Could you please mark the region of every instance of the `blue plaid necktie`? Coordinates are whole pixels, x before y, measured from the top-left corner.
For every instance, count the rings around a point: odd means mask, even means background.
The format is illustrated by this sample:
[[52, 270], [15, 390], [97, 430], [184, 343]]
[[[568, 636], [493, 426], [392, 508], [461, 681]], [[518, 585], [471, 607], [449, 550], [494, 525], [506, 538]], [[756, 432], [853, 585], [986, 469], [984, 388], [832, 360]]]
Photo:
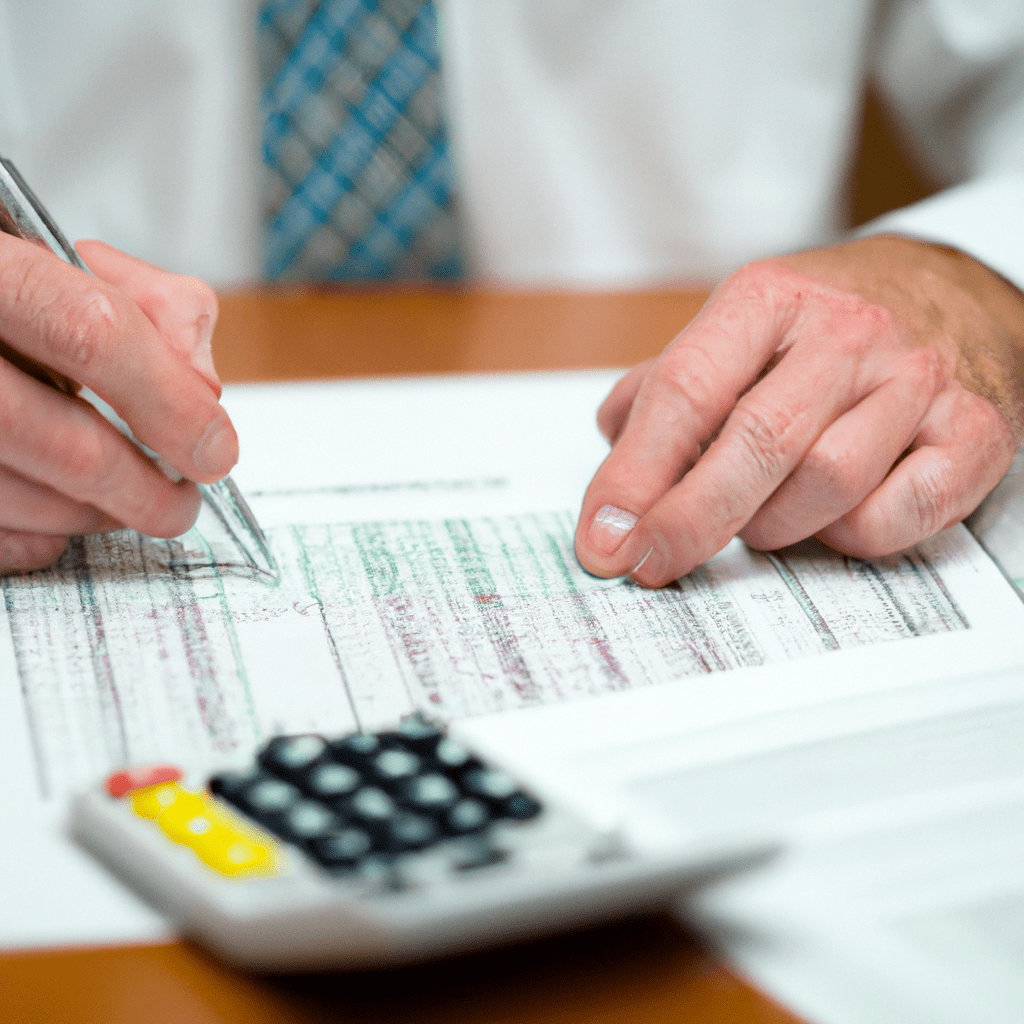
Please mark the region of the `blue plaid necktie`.
[[265, 272], [271, 280], [336, 280], [452, 278], [461, 275], [448, 148], [441, 102], [436, 14], [432, 3], [415, 0], [271, 0], [262, 6], [260, 18], [260, 62], [263, 81], [266, 226]]

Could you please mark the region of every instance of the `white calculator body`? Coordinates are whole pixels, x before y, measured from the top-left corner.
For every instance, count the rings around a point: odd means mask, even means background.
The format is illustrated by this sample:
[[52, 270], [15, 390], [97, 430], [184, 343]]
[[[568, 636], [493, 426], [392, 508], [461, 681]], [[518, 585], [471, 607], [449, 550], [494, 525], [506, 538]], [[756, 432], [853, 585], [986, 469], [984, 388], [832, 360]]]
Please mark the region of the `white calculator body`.
[[170, 765], [145, 766], [114, 773], [103, 785], [74, 799], [70, 827], [76, 839], [189, 935], [226, 960], [260, 971], [382, 966], [484, 947], [670, 906], [681, 890], [758, 853], [748, 848], [687, 849], [654, 855], [632, 851], [620, 838], [600, 833], [564, 806], [532, 792], [422, 719], [410, 718], [395, 731], [331, 737], [314, 735], [278, 736], [266, 744], [250, 767], [192, 780]]

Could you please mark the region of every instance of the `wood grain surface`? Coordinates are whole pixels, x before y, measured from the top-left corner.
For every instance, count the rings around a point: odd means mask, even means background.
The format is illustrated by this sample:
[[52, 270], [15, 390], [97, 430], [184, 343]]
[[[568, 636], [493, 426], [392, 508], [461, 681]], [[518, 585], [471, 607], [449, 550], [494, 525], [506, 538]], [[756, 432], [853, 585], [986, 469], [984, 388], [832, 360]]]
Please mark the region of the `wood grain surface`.
[[799, 1022], [725, 968], [668, 919], [651, 918], [428, 965], [374, 973], [258, 977], [225, 968], [188, 943], [26, 954], [0, 955], [0, 1018], [6, 1024], [458, 1024], [793, 1024]]
[[281, 289], [223, 294], [214, 345], [216, 364], [224, 382], [306, 379], [345, 376], [560, 369], [629, 366], [658, 353], [695, 315], [708, 294], [699, 290], [610, 293], [507, 292], [321, 289], [317, 291]]

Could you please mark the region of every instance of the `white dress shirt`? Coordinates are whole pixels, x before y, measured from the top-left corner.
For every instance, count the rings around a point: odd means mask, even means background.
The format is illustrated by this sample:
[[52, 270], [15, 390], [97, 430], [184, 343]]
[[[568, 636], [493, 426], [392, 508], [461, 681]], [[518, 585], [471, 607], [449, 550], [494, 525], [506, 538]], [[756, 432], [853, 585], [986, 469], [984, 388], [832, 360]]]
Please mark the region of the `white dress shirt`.
[[11, 158], [69, 238], [96, 237], [170, 269], [194, 274], [218, 284], [257, 277], [260, 265], [257, 190], [259, 132], [256, 109], [255, 8], [251, 3], [223, 0], [0, 0], [0, 154]]
[[[886, 219], [883, 227], [961, 247], [1024, 287], [1024, 3], [1015, 0], [594, 0], [439, 0], [452, 135], [472, 274], [511, 285], [631, 286], [716, 279], [750, 259], [836, 240], [845, 229], [844, 194], [865, 82], [874, 77], [932, 172], [956, 188]], [[222, 283], [258, 276], [258, 121], [251, 0], [0, 0], [0, 152], [13, 158], [71, 236], [98, 236], [157, 263]]]
[[1017, 0], [717, 0], [440, 0], [452, 125], [473, 268], [483, 278], [519, 283], [627, 286], [691, 279], [717, 279], [750, 259], [834, 241], [845, 228], [844, 193], [865, 84], [872, 77], [907, 129], [918, 153], [940, 182], [972, 184], [888, 219], [884, 227], [962, 247], [1024, 286], [1024, 3]]

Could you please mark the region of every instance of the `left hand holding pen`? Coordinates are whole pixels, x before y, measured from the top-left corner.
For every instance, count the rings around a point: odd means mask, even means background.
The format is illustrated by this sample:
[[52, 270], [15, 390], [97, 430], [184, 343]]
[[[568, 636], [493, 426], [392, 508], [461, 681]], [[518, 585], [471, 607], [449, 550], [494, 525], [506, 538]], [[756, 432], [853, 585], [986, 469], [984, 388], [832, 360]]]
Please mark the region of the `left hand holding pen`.
[[755, 549], [775, 549], [814, 535], [840, 552], [859, 557], [882, 556], [922, 541], [969, 514], [1009, 468], [1024, 420], [1024, 296], [988, 268], [959, 252], [900, 237], [880, 236], [748, 265], [722, 283], [692, 323], [657, 357], [622, 377], [599, 411], [599, 427], [614, 447], [587, 489], [576, 534], [576, 553], [585, 569], [604, 578], [628, 574], [644, 586], [663, 586], [704, 562], [737, 535]]

